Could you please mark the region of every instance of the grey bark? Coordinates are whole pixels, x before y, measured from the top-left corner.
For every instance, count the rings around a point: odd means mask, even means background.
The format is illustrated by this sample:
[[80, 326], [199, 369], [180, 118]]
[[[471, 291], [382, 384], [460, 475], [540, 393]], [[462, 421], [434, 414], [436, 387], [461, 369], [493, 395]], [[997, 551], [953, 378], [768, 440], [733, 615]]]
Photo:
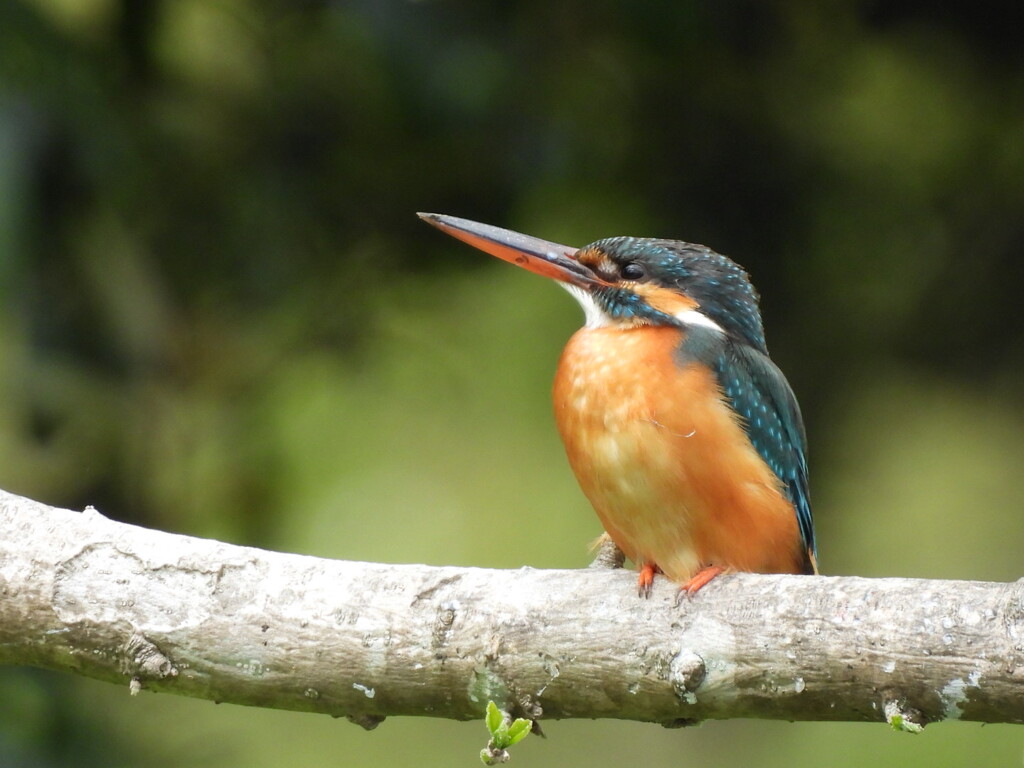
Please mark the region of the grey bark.
[[118, 524], [93, 511], [64, 511], [0, 491], [0, 663], [31, 665], [122, 683], [134, 693], [143, 688], [233, 703], [344, 715], [369, 728], [390, 714], [478, 719], [490, 698], [514, 715], [532, 718], [616, 718], [684, 725], [710, 719], [743, 717], [797, 720], [889, 721], [905, 728], [949, 718], [991, 722], [1024, 722], [1024, 584], [739, 574], [719, 577], [692, 598], [678, 601], [676, 587], [659, 577], [650, 600], [637, 597], [634, 573], [622, 570], [500, 570], [345, 562], [264, 551]]

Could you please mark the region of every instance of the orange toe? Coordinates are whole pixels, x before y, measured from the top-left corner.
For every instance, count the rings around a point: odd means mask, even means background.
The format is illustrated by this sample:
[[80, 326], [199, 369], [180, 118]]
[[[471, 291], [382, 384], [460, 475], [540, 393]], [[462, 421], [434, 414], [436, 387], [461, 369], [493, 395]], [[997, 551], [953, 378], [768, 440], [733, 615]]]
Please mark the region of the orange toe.
[[711, 565], [704, 567], [695, 574], [685, 583], [681, 586], [681, 590], [691, 595], [695, 593], [705, 586], [713, 579], [726, 570], [720, 566]]
[[661, 572], [657, 565], [647, 562], [640, 567], [638, 579], [638, 595], [645, 598], [649, 598], [652, 590], [654, 578], [656, 574]]

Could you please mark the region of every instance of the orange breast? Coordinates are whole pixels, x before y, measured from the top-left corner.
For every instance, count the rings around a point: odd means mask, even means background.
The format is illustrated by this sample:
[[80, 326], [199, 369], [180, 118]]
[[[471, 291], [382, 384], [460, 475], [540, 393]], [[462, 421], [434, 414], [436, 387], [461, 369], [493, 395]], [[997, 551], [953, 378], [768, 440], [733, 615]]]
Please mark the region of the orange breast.
[[738, 419], [725, 402], [712, 372], [697, 364], [678, 365], [673, 357], [684, 335], [676, 328], [646, 326], [637, 328], [583, 328], [573, 336], [562, 355], [554, 387], [555, 416], [574, 473], [612, 539], [634, 563], [653, 563], [674, 581], [684, 582], [705, 565], [718, 565], [731, 570], [762, 572], [800, 572], [803, 558], [795, 513], [776, 477], [751, 446]]

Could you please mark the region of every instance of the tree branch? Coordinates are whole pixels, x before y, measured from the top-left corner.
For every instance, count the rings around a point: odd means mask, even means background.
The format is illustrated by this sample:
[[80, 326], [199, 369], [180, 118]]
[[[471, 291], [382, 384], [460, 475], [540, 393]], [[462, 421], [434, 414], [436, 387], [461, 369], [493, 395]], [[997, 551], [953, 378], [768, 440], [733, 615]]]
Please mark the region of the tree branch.
[[649, 601], [636, 597], [634, 573], [618, 570], [513, 571], [344, 562], [270, 552], [148, 530], [111, 521], [90, 509], [83, 513], [56, 509], [0, 491], [0, 663], [33, 665], [166, 692], [233, 703], [345, 715], [369, 728], [388, 715], [424, 715], [459, 719], [480, 718], [489, 698], [516, 716], [534, 718], [617, 718], [685, 725], [707, 719], [742, 717], [890, 722], [905, 729], [948, 718], [993, 722], [1024, 722], [1024, 584], [754, 575], [724, 576], [677, 606], [675, 586], [660, 578]]

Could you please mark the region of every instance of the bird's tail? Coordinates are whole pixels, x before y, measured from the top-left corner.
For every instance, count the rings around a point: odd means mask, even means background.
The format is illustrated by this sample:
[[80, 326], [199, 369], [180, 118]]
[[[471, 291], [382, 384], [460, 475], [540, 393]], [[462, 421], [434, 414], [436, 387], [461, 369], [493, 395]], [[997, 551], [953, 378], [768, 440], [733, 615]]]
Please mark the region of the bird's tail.
[[806, 551], [806, 556], [804, 566], [804, 575], [820, 575], [818, 567], [816, 555], [812, 549], [808, 548]]

